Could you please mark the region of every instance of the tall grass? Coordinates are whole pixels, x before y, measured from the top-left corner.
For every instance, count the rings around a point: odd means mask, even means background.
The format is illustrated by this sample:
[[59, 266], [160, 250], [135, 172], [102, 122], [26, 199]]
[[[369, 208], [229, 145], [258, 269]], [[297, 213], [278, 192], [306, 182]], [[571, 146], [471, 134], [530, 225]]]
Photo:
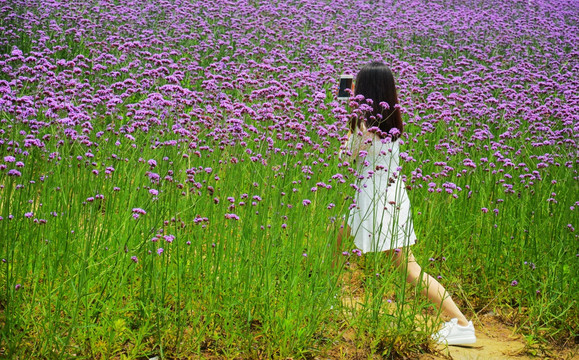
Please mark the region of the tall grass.
[[[572, 113], [577, 106], [566, 91], [574, 86], [569, 78], [577, 67], [564, 41], [543, 40], [560, 50], [549, 74], [559, 73], [561, 88], [554, 91], [519, 72], [499, 57], [513, 55], [508, 45], [487, 49], [475, 39], [491, 30], [483, 21], [459, 39], [460, 23], [441, 28], [434, 13], [448, 19], [470, 7], [470, 2], [436, 5], [399, 2], [383, 8], [409, 21], [377, 31], [371, 25], [394, 17], [378, 17], [365, 3], [297, 4], [248, 2], [235, 6], [209, 2], [167, 5], [162, 10], [118, 2], [95, 9], [64, 1], [58, 9], [37, 3], [2, 10], [0, 26], [17, 28], [2, 39], [0, 124], [0, 355], [9, 358], [256, 358], [307, 358], [334, 356], [345, 346], [363, 355], [406, 356], [432, 350], [430, 336], [442, 321], [436, 309], [408, 285], [383, 254], [356, 255], [349, 239], [338, 250], [336, 238], [351, 203], [356, 175], [336, 154], [346, 132], [347, 104], [334, 101], [336, 77], [377, 56], [390, 61], [398, 79], [406, 126], [401, 155], [418, 241], [412, 249], [425, 271], [439, 278], [470, 319], [493, 309], [534, 343], [572, 344], [579, 328], [576, 296], [579, 292], [576, 223], [577, 165]], [[513, 17], [526, 11], [533, 13], [531, 34], [543, 33], [538, 20], [550, 5], [541, 3], [544, 8], [500, 8]], [[577, 13], [565, 8], [557, 31], [567, 31]], [[542, 56], [515, 54], [529, 66], [541, 66]], [[519, 36], [516, 46], [547, 50], [544, 42], [533, 44]], [[459, 43], [456, 48], [440, 46], [433, 37]], [[354, 18], [353, 32], [343, 32], [345, 20]], [[505, 19], [504, 32], [516, 21]], [[66, 29], [86, 29], [77, 35]], [[425, 28], [412, 25], [421, 18]], [[34, 15], [41, 20], [25, 24]], [[275, 11], [287, 13], [285, 21]]]

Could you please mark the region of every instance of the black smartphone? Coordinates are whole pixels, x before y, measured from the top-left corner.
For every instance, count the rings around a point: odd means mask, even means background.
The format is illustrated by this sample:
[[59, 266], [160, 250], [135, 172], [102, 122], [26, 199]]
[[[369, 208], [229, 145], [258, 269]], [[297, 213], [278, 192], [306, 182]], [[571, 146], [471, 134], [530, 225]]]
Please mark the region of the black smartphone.
[[353, 76], [351, 75], [342, 74], [340, 77], [339, 87], [338, 94], [338, 99], [346, 99], [346, 100], [350, 98], [350, 93], [347, 92], [346, 89], [349, 89], [353, 91]]

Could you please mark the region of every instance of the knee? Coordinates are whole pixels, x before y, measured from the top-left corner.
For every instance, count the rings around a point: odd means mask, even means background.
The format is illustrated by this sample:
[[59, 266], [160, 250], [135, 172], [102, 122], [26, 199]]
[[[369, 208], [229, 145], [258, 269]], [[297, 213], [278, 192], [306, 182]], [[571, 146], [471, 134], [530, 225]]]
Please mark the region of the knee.
[[420, 278], [422, 271], [421, 267], [415, 262], [409, 262], [407, 267], [406, 268], [406, 281], [409, 283], [413, 284], [417, 283], [419, 278]]

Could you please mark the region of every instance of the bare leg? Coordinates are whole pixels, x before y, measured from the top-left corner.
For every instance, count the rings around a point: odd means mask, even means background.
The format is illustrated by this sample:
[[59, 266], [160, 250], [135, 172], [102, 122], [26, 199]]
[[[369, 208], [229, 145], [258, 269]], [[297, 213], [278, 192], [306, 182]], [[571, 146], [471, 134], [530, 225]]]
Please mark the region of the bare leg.
[[339, 230], [337, 240], [337, 248], [338, 252], [341, 248], [341, 246], [342, 240], [344, 236], [344, 232], [346, 233], [346, 237], [349, 237], [351, 233], [351, 231], [350, 227], [343, 222]]
[[333, 264], [332, 263], [332, 267], [336, 267], [340, 254], [341, 247], [343, 236], [344, 238], [344, 231], [345, 233], [346, 238], [350, 236], [351, 232], [351, 230], [349, 226], [344, 223], [346, 222], [342, 222], [342, 224], [338, 232], [337, 241], [337, 246]]
[[416, 286], [420, 280], [422, 288], [422, 293], [446, 315], [458, 319], [458, 324], [464, 326], [468, 325], [468, 321], [441, 284], [431, 276], [422, 270], [420, 266], [416, 261], [410, 249], [403, 249], [398, 252], [393, 250], [387, 251], [388, 256], [392, 257], [393, 261], [400, 271], [406, 271], [407, 277], [407, 282]]

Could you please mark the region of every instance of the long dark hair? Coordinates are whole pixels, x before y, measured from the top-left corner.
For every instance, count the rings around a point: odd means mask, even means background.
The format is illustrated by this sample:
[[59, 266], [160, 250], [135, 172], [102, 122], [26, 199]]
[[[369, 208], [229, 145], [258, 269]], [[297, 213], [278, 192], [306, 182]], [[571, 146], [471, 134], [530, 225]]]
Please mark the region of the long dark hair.
[[[379, 61], [374, 61], [364, 66], [357, 75], [355, 84], [354, 95], [362, 95], [366, 99], [371, 99], [373, 111], [365, 111], [366, 128], [378, 127], [382, 133], [388, 134], [392, 128], [396, 128], [399, 132], [392, 135], [392, 140], [396, 140], [403, 131], [403, 126], [394, 78], [390, 69], [383, 63]], [[361, 123], [362, 119], [359, 117], [352, 117], [349, 124], [350, 130], [353, 132], [361, 128]]]

